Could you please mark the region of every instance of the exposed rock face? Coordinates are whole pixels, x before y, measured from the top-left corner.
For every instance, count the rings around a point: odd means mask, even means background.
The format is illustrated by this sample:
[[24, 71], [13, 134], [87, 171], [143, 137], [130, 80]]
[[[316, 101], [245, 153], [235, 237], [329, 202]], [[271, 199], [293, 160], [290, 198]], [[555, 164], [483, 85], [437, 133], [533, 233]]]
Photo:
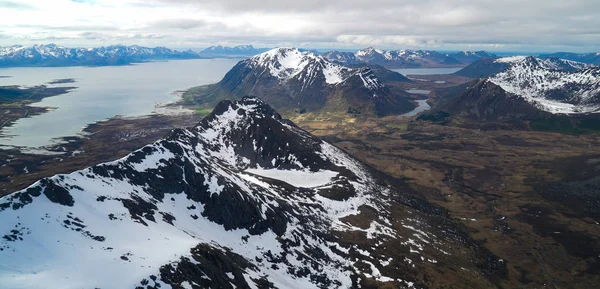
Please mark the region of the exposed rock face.
[[444, 210], [428, 203], [406, 185], [373, 170], [329, 144], [307, 133], [281, 117], [260, 99], [248, 97], [236, 102], [222, 101], [212, 113], [195, 127], [175, 130], [162, 140], [144, 147], [117, 161], [98, 165], [69, 174], [43, 179], [26, 189], [0, 199], [0, 269], [0, 288], [234, 288], [355, 288], [379, 282], [392, 282], [401, 287], [423, 287], [430, 282], [423, 270], [432, 266], [449, 271], [461, 266], [476, 276], [487, 276], [492, 280], [505, 277], [507, 273], [503, 262], [475, 243], [448, 218]]
[[452, 100], [441, 109], [454, 115], [480, 121], [507, 121], [527, 119], [543, 114], [537, 108], [518, 96], [512, 95], [508, 93], [499, 86], [487, 80], [480, 80], [470, 84], [470, 85], [463, 93]]
[[511, 59], [509, 68], [490, 77], [490, 81], [498, 85], [508, 92], [521, 97], [541, 110], [552, 113], [567, 114], [592, 113], [600, 111], [600, 67], [590, 67], [581, 63], [557, 59], [541, 59], [533, 57]]
[[508, 57], [492, 60], [478, 61], [456, 74], [466, 74], [482, 72], [494, 74], [468, 87], [466, 91], [458, 93], [453, 101], [443, 108], [461, 115], [468, 115], [478, 120], [495, 119], [534, 119], [541, 115], [558, 114], [566, 114], [571, 115], [597, 113], [600, 111], [600, 69], [586, 64], [554, 58], [542, 59], [534, 57]]
[[475, 78], [485, 78], [502, 71], [509, 67], [509, 63], [505, 62], [498, 62], [497, 59], [482, 59], [472, 63], [464, 68], [456, 72], [455, 74], [461, 76]]
[[380, 81], [384, 83], [405, 82], [411, 82], [411, 80], [405, 76], [400, 73], [387, 69], [380, 65], [373, 65], [362, 63], [357, 63], [353, 64], [346, 64], [346, 66], [353, 68], [361, 68], [366, 67], [370, 69]]
[[373, 71], [369, 67], [351, 68], [332, 63], [323, 57], [307, 51], [302, 51], [292, 48], [277, 48], [240, 62], [226, 74], [207, 97], [201, 97], [198, 101], [212, 101], [224, 98], [236, 97], [240, 98], [246, 95], [255, 95], [260, 97], [278, 110], [299, 110], [344, 112], [351, 108], [358, 110], [365, 114], [369, 114], [381, 116], [392, 114], [399, 114], [412, 110], [416, 105], [403, 94], [392, 92], [381, 82]]

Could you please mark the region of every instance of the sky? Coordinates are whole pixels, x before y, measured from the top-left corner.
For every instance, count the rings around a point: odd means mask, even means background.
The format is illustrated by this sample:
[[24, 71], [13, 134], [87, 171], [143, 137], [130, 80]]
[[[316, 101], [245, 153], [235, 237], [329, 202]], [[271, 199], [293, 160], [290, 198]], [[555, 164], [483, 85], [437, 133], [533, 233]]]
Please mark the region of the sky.
[[172, 48], [201, 48], [213, 45], [231, 45], [251, 44], [257, 47], [290, 46], [308, 48], [356, 49], [370, 46], [386, 49], [480, 50], [521, 52], [596, 52], [600, 51], [600, 0], [365, 0], [299, 0], [295, 1], [279, 0], [0, 0], [0, 46], [19, 44], [24, 45], [56, 43], [65, 46], [88, 47], [116, 44], [155, 46], [166, 46]]

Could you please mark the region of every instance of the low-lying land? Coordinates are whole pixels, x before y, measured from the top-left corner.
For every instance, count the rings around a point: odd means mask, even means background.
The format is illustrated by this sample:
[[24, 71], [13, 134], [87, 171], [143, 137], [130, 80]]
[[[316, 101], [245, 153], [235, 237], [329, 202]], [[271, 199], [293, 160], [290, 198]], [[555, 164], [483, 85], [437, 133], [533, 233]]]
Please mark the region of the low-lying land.
[[600, 191], [596, 177], [600, 172], [600, 139], [597, 134], [577, 135], [515, 130], [500, 130], [486, 131], [442, 125], [399, 117], [391, 117], [358, 123], [319, 119], [302, 116], [294, 119], [301, 127], [332, 142], [349, 153], [382, 171], [399, 178], [406, 178], [414, 189], [425, 194], [429, 200], [449, 210], [452, 216], [468, 227], [473, 237], [505, 261], [509, 270], [508, 279], [501, 282], [504, 288], [590, 288], [600, 281], [600, 232], [597, 195]]
[[[0, 86], [0, 129], [6, 126], [9, 126], [20, 118], [41, 114], [48, 111], [49, 108], [29, 106], [31, 104], [40, 101], [44, 98], [67, 93], [76, 87], [48, 87], [44, 85], [40, 85], [38, 86], [30, 87], [8, 86]], [[63, 80], [56, 80], [50, 83], [72, 83], [71, 81], [67, 82], [62, 82]]]

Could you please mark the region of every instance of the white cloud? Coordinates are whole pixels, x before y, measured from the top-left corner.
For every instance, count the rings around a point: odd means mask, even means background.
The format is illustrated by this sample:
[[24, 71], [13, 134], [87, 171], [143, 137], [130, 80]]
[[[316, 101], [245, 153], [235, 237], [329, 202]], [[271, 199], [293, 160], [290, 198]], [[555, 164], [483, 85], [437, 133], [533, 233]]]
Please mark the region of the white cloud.
[[231, 44], [249, 44], [269, 46], [286, 45], [316, 47], [348, 47], [377, 46], [384, 48], [406, 48], [526, 50], [548, 51], [553, 50], [600, 50], [600, 2], [583, 0], [506, 0], [502, 1], [482, 0], [331, 0], [327, 1], [315, 0], [294, 1], [272, 0], [40, 0], [0, 1], [0, 28], [5, 36], [0, 39], [0, 45], [27, 44], [53, 39], [63, 45], [92, 46], [118, 43], [180, 47], [200, 47], [216, 43]]

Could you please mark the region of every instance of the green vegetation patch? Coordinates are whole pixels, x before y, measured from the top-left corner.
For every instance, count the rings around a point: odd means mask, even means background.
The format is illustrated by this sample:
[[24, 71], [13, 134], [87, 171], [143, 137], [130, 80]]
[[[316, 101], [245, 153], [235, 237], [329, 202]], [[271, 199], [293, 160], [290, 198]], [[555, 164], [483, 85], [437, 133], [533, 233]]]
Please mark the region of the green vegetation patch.
[[578, 117], [558, 116], [554, 116], [546, 119], [535, 119], [530, 121], [530, 128], [534, 130], [543, 131], [564, 133], [573, 134], [579, 134], [596, 133], [600, 132], [600, 116], [584, 116]]

